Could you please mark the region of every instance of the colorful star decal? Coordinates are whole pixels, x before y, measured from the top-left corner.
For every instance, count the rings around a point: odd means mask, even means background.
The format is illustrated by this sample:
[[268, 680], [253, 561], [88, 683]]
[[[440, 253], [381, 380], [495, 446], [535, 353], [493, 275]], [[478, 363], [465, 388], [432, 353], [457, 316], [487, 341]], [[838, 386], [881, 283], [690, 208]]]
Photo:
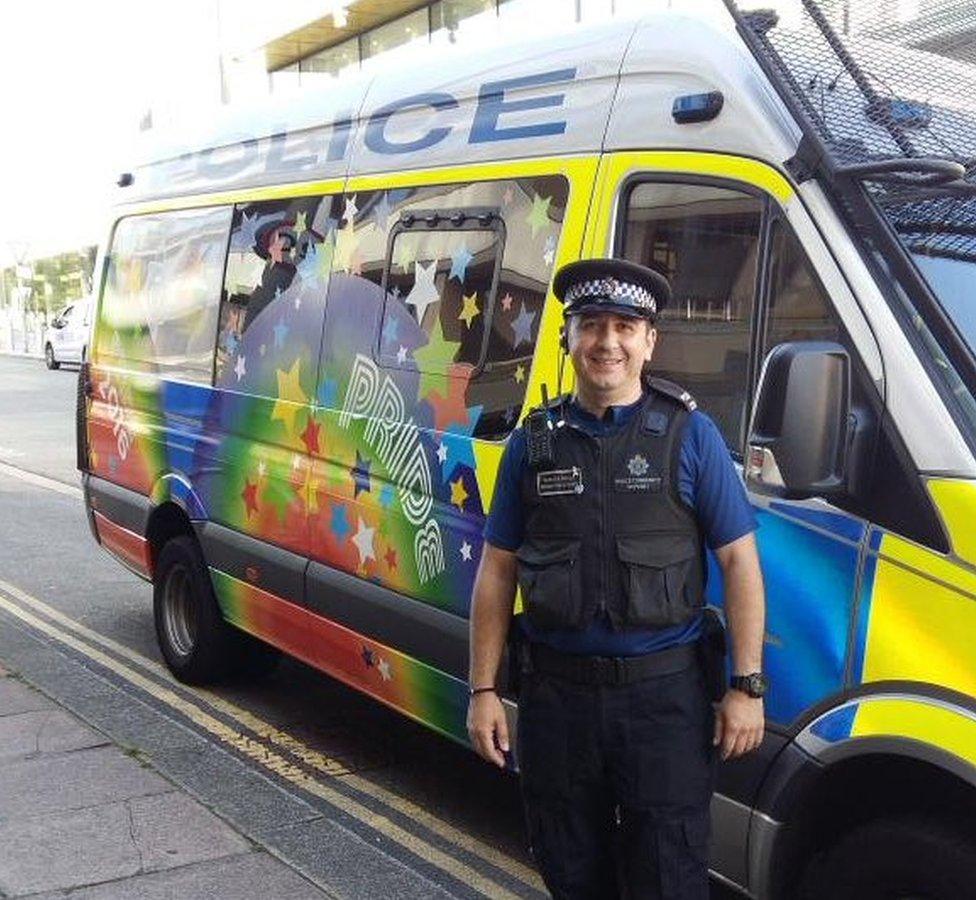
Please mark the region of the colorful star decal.
[[360, 556], [360, 567], [364, 566], [369, 559], [376, 559], [374, 548], [374, 539], [375, 529], [366, 526], [364, 520], [360, 517], [358, 521], [359, 527], [357, 532], [351, 539], [358, 551]]
[[432, 391], [437, 390], [441, 392], [442, 396], [448, 393], [445, 386], [446, 378], [444, 374], [453, 361], [461, 342], [453, 342], [444, 339], [441, 323], [439, 317], [434, 323], [428, 342], [425, 346], [414, 350], [414, 358], [421, 371], [419, 387], [419, 397], [425, 397]]
[[257, 493], [258, 484], [247, 481], [241, 496], [245, 505], [246, 515], [249, 520], [252, 512], [258, 512]]
[[340, 542], [343, 542], [351, 529], [349, 524], [345, 506], [342, 504], [334, 504], [332, 507], [332, 513], [330, 523], [330, 528]]
[[451, 365], [447, 377], [443, 378], [443, 384], [446, 388], [446, 398], [442, 393], [440, 387], [431, 390], [427, 398], [434, 412], [434, 426], [439, 431], [446, 431], [454, 423], [466, 426], [470, 417], [466, 405], [465, 396], [471, 371], [471, 367], [464, 365]]
[[416, 252], [409, 238], [400, 237], [397, 241], [394, 256], [394, 263], [400, 267], [405, 274], [416, 261]]
[[356, 196], [355, 194], [350, 197], [345, 197], [343, 217], [346, 220], [347, 226], [352, 225], [356, 216], [358, 213], [358, 208], [356, 204]]
[[297, 265], [297, 273], [302, 282], [314, 281], [319, 275], [319, 266], [318, 251], [315, 244], [309, 243], [302, 258]]
[[407, 360], [408, 351], [406, 347], [401, 344], [396, 355], [397, 364], [403, 366]]
[[258, 215], [249, 216], [243, 212], [238, 228], [236, 238], [237, 238], [236, 245], [244, 249], [250, 249], [255, 243], [258, 224]]
[[480, 314], [477, 304], [477, 293], [463, 296], [463, 308], [461, 312], [458, 316], [458, 319], [465, 322], [466, 326], [470, 328], [473, 319]]
[[544, 261], [548, 266], [552, 266], [555, 258], [556, 244], [556, 239], [554, 235], [549, 235], [546, 240], [543, 256]]
[[380, 490], [379, 499], [380, 505], [385, 508], [391, 507], [393, 503], [395, 494], [392, 484], [386, 482]]
[[469, 496], [463, 485], [463, 477], [458, 477], [455, 481], [450, 482], [451, 492], [451, 498], [450, 502], [463, 512], [465, 502]]
[[523, 364], [518, 364], [515, 369], [514, 376], [515, 381], [520, 384], [525, 381], [525, 370]]
[[472, 546], [465, 539], [460, 548], [460, 555], [463, 561], [471, 561], [472, 557]]
[[468, 409], [469, 419], [467, 424], [462, 428], [456, 427], [442, 435], [442, 442], [446, 446], [449, 461], [446, 465], [442, 465], [441, 474], [442, 483], [448, 480], [460, 466], [464, 465], [474, 470], [476, 463], [473, 451], [474, 443], [470, 438], [481, 415], [483, 407], [479, 405]]
[[307, 231], [307, 212], [303, 211], [297, 214], [294, 229], [293, 228], [296, 238], [300, 236]]
[[364, 645], [361, 652], [361, 656], [367, 668], [372, 668], [376, 663], [376, 658], [374, 652], [369, 648]]
[[377, 664], [377, 668], [383, 681], [386, 682], [392, 680], [392, 675], [389, 662], [385, 658], [381, 658]]
[[501, 300], [501, 305], [504, 311], [510, 311], [513, 302], [513, 298], [510, 293], [506, 293]]
[[387, 192], [383, 192], [373, 209], [373, 219], [376, 226], [381, 232], [386, 232], [389, 218], [393, 213], [393, 207], [389, 200]]
[[333, 267], [335, 271], [350, 272], [357, 267], [356, 257], [359, 243], [359, 238], [351, 222], [339, 231], [336, 238], [333, 259]]
[[244, 356], [239, 356], [235, 364], [234, 369], [238, 382], [240, 382], [246, 373], [246, 361]]
[[397, 554], [394, 548], [391, 545], [387, 550], [384, 556], [385, 561], [389, 570], [392, 571], [397, 569]]
[[428, 307], [432, 304], [438, 302], [441, 298], [434, 283], [437, 267], [437, 260], [432, 260], [426, 266], [419, 262], [415, 262], [415, 280], [410, 292], [405, 299], [406, 304], [414, 306], [418, 322], [422, 323]]
[[529, 313], [523, 300], [520, 312], [512, 322], [511, 324], [514, 334], [513, 348], [516, 348], [523, 343], [531, 343], [532, 339], [531, 334], [533, 324], [536, 316], [535, 312]]
[[278, 395], [271, 416], [272, 421], [277, 420], [283, 423], [289, 436], [294, 435], [295, 423], [295, 418], [301, 407], [307, 403], [308, 399], [301, 387], [300, 380], [300, 369], [301, 359], [297, 357], [288, 373], [278, 368], [277, 377]]
[[371, 461], [360, 456], [358, 449], [356, 451], [356, 465], [349, 470], [354, 480], [354, 496], [358, 497], [361, 492], [371, 492], [370, 479], [370, 471]]
[[508, 187], [505, 191], [503, 195], [503, 202], [505, 205], [509, 205], [513, 202], [514, 198], [514, 192], [512, 188]]
[[321, 406], [327, 409], [334, 409], [338, 395], [338, 382], [334, 379], [325, 379], [322, 384], [319, 391], [319, 401]]
[[463, 284], [465, 278], [466, 270], [472, 259], [474, 258], [468, 249], [466, 244], [461, 244], [455, 251], [452, 257], [452, 263], [448, 279], [457, 278], [459, 282]]
[[439, 463], [443, 466], [447, 459], [448, 453], [447, 446], [442, 441], [438, 446], [436, 453]]
[[525, 221], [530, 225], [532, 237], [535, 237], [539, 231], [549, 226], [548, 209], [552, 199], [548, 197], [543, 198], [537, 195], [533, 197], [532, 208]]
[[307, 452], [311, 455], [319, 452], [319, 443], [321, 427], [316, 422], [313, 415], [309, 415], [308, 421], [305, 428], [300, 437], [305, 445]]

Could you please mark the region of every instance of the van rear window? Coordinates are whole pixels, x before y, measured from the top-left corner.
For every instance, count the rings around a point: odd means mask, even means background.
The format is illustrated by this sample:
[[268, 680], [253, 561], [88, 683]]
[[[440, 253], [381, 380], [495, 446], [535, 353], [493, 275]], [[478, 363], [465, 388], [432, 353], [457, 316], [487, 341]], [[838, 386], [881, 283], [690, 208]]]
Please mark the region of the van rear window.
[[173, 379], [210, 384], [222, 275], [232, 208], [222, 207], [157, 213], [124, 218], [116, 224], [110, 248], [106, 281], [101, 301], [93, 361], [98, 364], [161, 373]]

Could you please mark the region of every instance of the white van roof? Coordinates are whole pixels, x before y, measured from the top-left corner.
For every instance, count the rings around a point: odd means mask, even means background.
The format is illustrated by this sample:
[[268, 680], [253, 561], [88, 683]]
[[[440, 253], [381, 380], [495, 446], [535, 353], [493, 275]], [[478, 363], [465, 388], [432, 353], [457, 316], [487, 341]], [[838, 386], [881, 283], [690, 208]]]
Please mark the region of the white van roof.
[[[410, 71], [407, 80], [395, 68], [373, 76], [337, 82], [326, 91], [309, 90], [284, 102], [279, 97], [241, 111], [228, 109], [212, 126], [179, 145], [157, 145], [133, 171], [133, 184], [120, 190], [119, 202], [292, 181], [327, 180], [357, 174], [497, 160], [637, 148], [710, 150], [759, 158], [779, 166], [795, 152], [800, 132], [724, 13], [715, 19], [663, 13], [632, 21], [612, 21], [593, 27], [579, 27], [547, 38], [472, 49], [463, 47], [438, 52], [435, 63], [402, 62]], [[725, 106], [714, 121], [677, 125], [670, 112], [677, 96], [721, 91]]]

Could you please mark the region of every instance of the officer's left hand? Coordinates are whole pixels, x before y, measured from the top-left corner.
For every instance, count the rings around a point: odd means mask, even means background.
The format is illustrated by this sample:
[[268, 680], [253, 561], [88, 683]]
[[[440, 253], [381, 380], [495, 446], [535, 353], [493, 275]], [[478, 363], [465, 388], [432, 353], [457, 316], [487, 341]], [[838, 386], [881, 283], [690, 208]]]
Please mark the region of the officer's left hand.
[[721, 748], [721, 760], [739, 757], [754, 750], [761, 744], [764, 731], [764, 707], [762, 698], [754, 698], [739, 690], [729, 689], [725, 694], [716, 711], [713, 745]]

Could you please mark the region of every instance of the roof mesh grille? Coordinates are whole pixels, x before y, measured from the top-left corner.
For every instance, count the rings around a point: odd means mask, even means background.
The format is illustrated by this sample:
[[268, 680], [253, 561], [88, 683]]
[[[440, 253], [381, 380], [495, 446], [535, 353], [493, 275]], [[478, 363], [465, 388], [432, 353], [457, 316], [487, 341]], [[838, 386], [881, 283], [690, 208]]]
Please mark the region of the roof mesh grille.
[[976, 4], [969, 0], [799, 0], [776, 3], [776, 11], [758, 8], [758, 4], [727, 1], [756, 55], [808, 132], [812, 130], [827, 153], [826, 168], [834, 174], [857, 174], [911, 253], [976, 261]]

